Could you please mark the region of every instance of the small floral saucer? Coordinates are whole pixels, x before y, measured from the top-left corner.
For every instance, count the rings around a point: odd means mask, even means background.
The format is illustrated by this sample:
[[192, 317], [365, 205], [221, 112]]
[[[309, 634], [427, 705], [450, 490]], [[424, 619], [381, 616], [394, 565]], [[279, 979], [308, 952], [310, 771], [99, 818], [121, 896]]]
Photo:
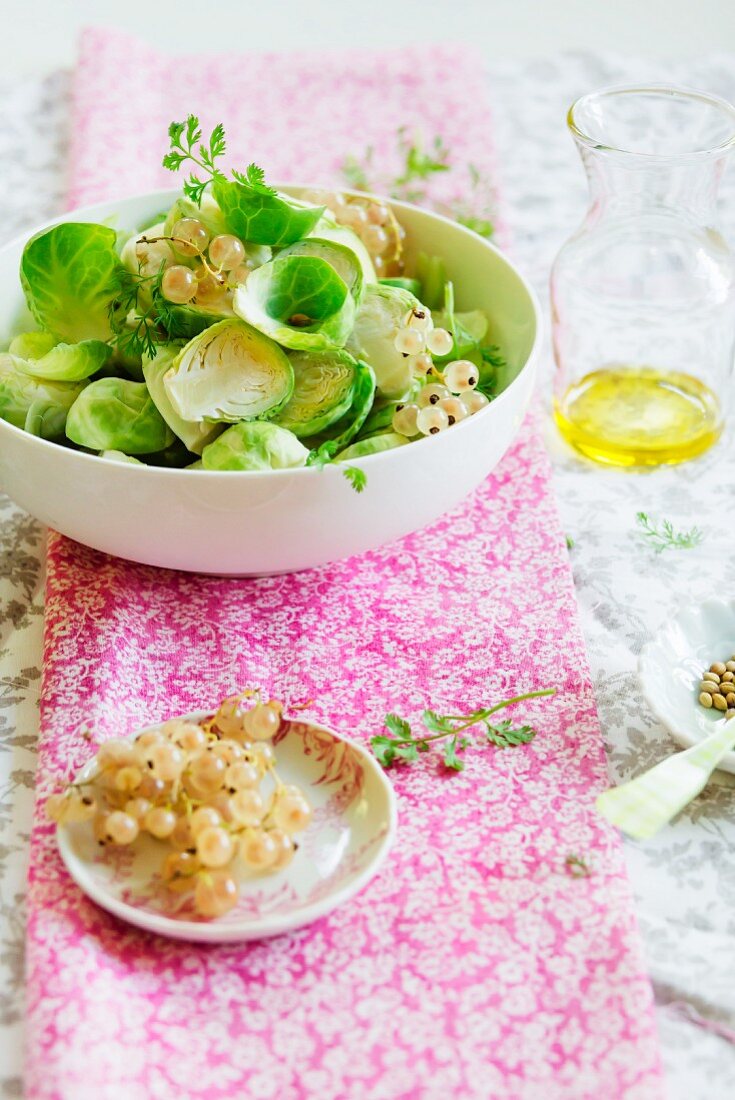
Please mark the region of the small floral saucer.
[[[189, 898], [169, 892], [158, 874], [168, 846], [148, 835], [142, 836], [130, 847], [99, 849], [91, 822], [60, 825], [57, 831], [59, 851], [74, 881], [91, 899], [114, 915], [149, 931], [177, 939], [213, 943], [247, 941], [275, 935], [313, 922], [356, 895], [379, 870], [393, 842], [397, 826], [396, 798], [391, 785], [373, 757], [361, 746], [324, 727], [305, 721], [293, 720], [283, 724], [276, 746], [278, 773], [284, 782], [297, 784], [307, 793], [313, 812], [311, 824], [299, 838], [299, 848], [290, 865], [276, 875], [250, 875], [244, 867], [234, 874], [240, 887], [240, 902], [224, 916], [211, 920], [198, 917]], [[92, 760], [77, 774], [77, 780], [87, 780], [94, 771]], [[207, 712], [198, 712], [184, 717], [200, 722]]]
[[[655, 714], [666, 726], [675, 740], [685, 748], [690, 747], [714, 732], [725, 720], [720, 711], [703, 708], [698, 701], [698, 685], [704, 672], [714, 662], [728, 659], [735, 651], [735, 602], [710, 600], [682, 612], [662, 626], [653, 640], [644, 648], [639, 659], [638, 669], [642, 691]], [[735, 774], [735, 750], [723, 755], [717, 767]]]

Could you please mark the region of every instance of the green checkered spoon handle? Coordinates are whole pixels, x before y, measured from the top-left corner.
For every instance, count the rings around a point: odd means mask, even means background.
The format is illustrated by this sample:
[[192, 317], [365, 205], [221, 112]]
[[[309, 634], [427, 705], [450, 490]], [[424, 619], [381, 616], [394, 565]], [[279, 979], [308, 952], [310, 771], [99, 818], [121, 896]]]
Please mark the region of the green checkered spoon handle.
[[596, 803], [598, 809], [606, 819], [633, 838], [643, 840], [653, 836], [701, 792], [723, 755], [735, 746], [735, 720], [725, 723], [707, 738], [683, 752], [677, 753], [629, 782], [610, 789], [599, 795]]

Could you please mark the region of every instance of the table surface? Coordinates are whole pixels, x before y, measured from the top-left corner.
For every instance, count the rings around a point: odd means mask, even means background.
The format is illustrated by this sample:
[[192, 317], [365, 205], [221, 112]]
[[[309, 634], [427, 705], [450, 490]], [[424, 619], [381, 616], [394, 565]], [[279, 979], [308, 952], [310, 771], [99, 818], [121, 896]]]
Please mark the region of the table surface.
[[[546, 440], [554, 464], [556, 492], [564, 528], [572, 541], [571, 561], [613, 779], [625, 780], [670, 753], [674, 744], [640, 699], [634, 667], [642, 645], [679, 604], [704, 598], [728, 557], [728, 504], [735, 500], [732, 428], [711, 454], [687, 466], [638, 474], [604, 470], [580, 461], [561, 443], [549, 419]], [[651, 843], [625, 846], [653, 986], [670, 1097], [715, 1100], [735, 1095], [735, 992], [731, 960], [735, 943], [735, 778], [719, 775], [683, 816]], [[601, 85], [655, 79], [701, 87], [735, 100], [735, 55], [703, 56], [671, 64], [596, 53], [492, 62], [488, 69], [505, 216], [513, 235], [512, 253], [545, 298], [548, 271], [555, 252], [579, 220], [587, 202], [584, 177], [564, 127], [565, 108], [578, 94]], [[43, 619], [44, 531], [6, 499], [0, 497], [0, 1046], [0, 1097], [20, 1096], [23, 1013], [23, 901], [33, 795]], [[0, 81], [0, 192], [5, 197], [0, 236], [8, 237], [55, 213], [63, 206], [69, 102], [69, 74], [59, 71], [46, 76]], [[687, 529], [696, 523], [705, 533], [697, 549], [653, 553], [636, 530], [635, 515], [642, 510]], [[722, 218], [728, 236], [735, 241], [735, 170], [722, 186]], [[702, 509], [698, 486], [704, 477], [717, 486], [718, 507]], [[551, 358], [547, 351], [541, 386], [548, 399]], [[730, 1040], [716, 1033], [717, 1026], [731, 1030]]]

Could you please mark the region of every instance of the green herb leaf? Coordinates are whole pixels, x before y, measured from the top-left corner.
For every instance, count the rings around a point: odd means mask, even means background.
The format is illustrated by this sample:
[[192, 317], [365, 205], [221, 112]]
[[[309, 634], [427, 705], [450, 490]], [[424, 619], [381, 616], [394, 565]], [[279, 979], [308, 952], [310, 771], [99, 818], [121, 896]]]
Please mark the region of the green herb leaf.
[[453, 733], [455, 728], [453, 723], [445, 716], [440, 715], [432, 710], [428, 709], [423, 711], [422, 716], [422, 721], [426, 728], [433, 732]]
[[365, 473], [362, 469], [352, 466], [342, 466], [342, 475], [348, 480], [355, 492], [360, 493], [364, 491], [367, 483], [367, 478]]
[[401, 739], [412, 738], [412, 733], [411, 726], [407, 721], [396, 714], [390, 713], [384, 718], [384, 725], [394, 737]]
[[507, 719], [496, 725], [486, 722], [486, 735], [488, 740], [498, 748], [506, 748], [528, 743], [536, 736], [536, 732], [532, 727], [525, 725], [513, 729], [510, 720]]
[[696, 526], [686, 531], [676, 531], [669, 520], [663, 520], [660, 524], [653, 520], [644, 512], [637, 512], [636, 517], [636, 522], [644, 538], [657, 555], [667, 549], [693, 549], [701, 543], [704, 536], [702, 531]]
[[465, 766], [464, 762], [457, 756], [457, 750], [465, 746], [458, 743], [456, 736], [445, 744], [444, 749], [443, 762], [446, 767], [451, 770], [460, 771], [464, 770]]
[[395, 748], [395, 742], [389, 737], [382, 735], [376, 735], [371, 738], [370, 744], [377, 761], [382, 766], [386, 768], [391, 766], [394, 762], [396, 757]]

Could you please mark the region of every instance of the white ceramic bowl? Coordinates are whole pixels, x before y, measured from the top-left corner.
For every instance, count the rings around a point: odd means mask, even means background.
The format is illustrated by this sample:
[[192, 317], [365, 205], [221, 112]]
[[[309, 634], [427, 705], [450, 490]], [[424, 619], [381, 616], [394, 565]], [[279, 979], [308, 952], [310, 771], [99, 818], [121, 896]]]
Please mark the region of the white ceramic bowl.
[[[249, 876], [240, 860], [235, 861], [232, 872], [240, 884], [240, 902], [227, 914], [214, 920], [197, 919], [189, 895], [174, 895], [163, 886], [159, 871], [170, 846], [145, 834], [129, 847], [110, 847], [100, 850], [90, 821], [56, 828], [60, 853], [74, 881], [92, 900], [116, 916], [149, 931], [173, 938], [202, 942], [237, 942], [258, 939], [296, 929], [317, 920], [357, 894], [378, 873], [394, 840], [398, 821], [394, 789], [373, 756], [363, 747], [322, 726], [302, 720], [288, 720], [275, 745], [277, 772], [284, 782], [300, 785], [312, 806], [312, 822], [297, 838], [298, 850], [289, 865], [278, 874]], [[97, 768], [91, 760], [74, 778], [83, 782], [91, 778]], [[182, 717], [198, 722], [209, 715], [202, 710]]]
[[[698, 703], [698, 685], [704, 673], [714, 661], [727, 661], [735, 651], [735, 602], [709, 600], [685, 610], [668, 620], [641, 653], [638, 668], [642, 691], [654, 713], [668, 729], [679, 745], [688, 748], [710, 735], [724, 720], [722, 713], [713, 708], [707, 710]], [[718, 767], [735, 774], [735, 750], [723, 755]]]
[[[357, 495], [337, 468], [246, 472], [185, 471], [111, 462], [49, 443], [0, 420], [0, 488], [33, 516], [58, 531], [96, 549], [150, 565], [226, 575], [265, 574], [305, 569], [366, 551], [424, 526], [453, 508], [481, 483], [506, 452], [520, 425], [532, 393], [541, 334], [541, 314], [533, 290], [508, 259], [491, 244], [454, 222], [398, 201], [392, 205], [407, 233], [407, 257], [421, 251], [442, 256], [455, 286], [458, 309], [483, 308], [490, 318], [490, 339], [499, 344], [508, 362], [507, 387], [486, 409], [442, 434], [356, 461], [367, 474], [367, 489]], [[170, 190], [82, 208], [55, 220], [100, 221], [112, 218], [120, 228], [130, 230], [171, 205], [179, 192]], [[10, 336], [24, 302], [18, 276], [19, 261], [29, 233], [0, 249], [0, 347]], [[299, 195], [302, 188], [283, 188]]]

